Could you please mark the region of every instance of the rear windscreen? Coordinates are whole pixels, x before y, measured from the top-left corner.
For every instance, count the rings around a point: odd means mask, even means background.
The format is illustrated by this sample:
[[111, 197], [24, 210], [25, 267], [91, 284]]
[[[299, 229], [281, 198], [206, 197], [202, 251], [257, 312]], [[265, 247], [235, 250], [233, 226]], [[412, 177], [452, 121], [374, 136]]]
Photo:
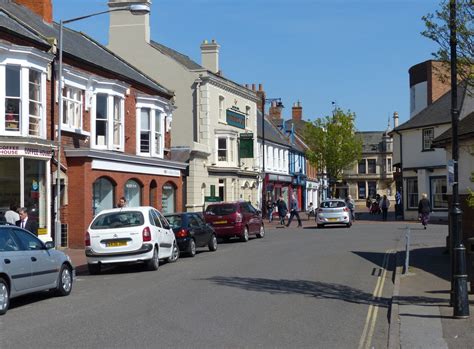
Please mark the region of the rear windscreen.
[[103, 214], [98, 216], [93, 222], [91, 226], [92, 229], [107, 229], [114, 228], [127, 227], [140, 226], [144, 224], [144, 219], [143, 214], [139, 211], [129, 211], [127, 212], [115, 212]]
[[168, 221], [172, 229], [173, 228], [178, 228], [182, 226], [182, 219], [181, 215], [166, 215], [165, 217]]
[[211, 205], [206, 208], [206, 214], [215, 215], [226, 215], [231, 214], [236, 212], [236, 205], [228, 204], [225, 204], [221, 205]]
[[346, 205], [344, 202], [340, 201], [326, 201], [321, 203], [321, 208], [338, 208], [345, 207]]

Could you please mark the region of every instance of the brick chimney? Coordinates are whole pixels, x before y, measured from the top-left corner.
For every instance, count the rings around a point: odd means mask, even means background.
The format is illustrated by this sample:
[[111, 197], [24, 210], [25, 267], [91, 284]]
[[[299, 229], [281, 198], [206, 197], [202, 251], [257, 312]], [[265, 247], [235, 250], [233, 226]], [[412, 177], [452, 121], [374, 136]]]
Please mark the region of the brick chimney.
[[300, 101], [299, 101], [295, 103], [294, 102], [292, 109], [292, 120], [297, 121], [301, 121], [302, 119], [302, 107]]
[[[262, 102], [266, 97], [266, 95], [262, 84], [258, 84], [258, 89], [256, 92], [254, 88], [253, 91], [255, 91], [258, 99], [257, 103], [257, 107], [259, 111], [262, 111]], [[256, 86], [253, 83], [252, 87]]]
[[42, 17], [45, 22], [52, 23], [53, 17], [52, 8], [52, 4], [51, 0], [15, 0], [16, 3], [25, 7], [26, 7], [41, 17]]
[[204, 40], [200, 47], [201, 49], [201, 63], [203, 67], [212, 72], [216, 74], [219, 73], [219, 53], [220, 45], [213, 39], [210, 43], [206, 40]]
[[276, 101], [273, 101], [269, 109], [269, 118], [271, 122], [277, 125], [279, 125], [282, 118], [281, 116], [281, 112], [282, 110], [280, 106], [279, 107]]

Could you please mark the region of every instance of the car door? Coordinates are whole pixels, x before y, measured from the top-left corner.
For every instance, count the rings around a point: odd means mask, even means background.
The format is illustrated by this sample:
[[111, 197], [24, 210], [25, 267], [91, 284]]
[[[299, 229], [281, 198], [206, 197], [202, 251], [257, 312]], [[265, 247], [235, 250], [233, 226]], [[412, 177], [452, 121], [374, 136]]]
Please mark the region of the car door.
[[255, 234], [256, 232], [254, 216], [249, 204], [245, 202], [241, 203], [241, 209], [242, 213], [244, 216], [244, 221], [247, 223], [250, 235], [251, 234]]
[[31, 287], [35, 288], [53, 285], [57, 280], [59, 271], [59, 267], [48, 249], [46, 249], [42, 241], [32, 234], [22, 229], [16, 228], [14, 231], [15, 236], [21, 241], [22, 248], [30, 260], [31, 266]]
[[31, 280], [32, 264], [30, 259], [22, 249], [21, 243], [15, 236], [12, 231], [13, 227], [2, 227], [0, 230], [0, 258], [1, 270], [7, 273], [12, 283], [13, 289], [17, 292], [21, 292], [31, 288]]
[[211, 238], [212, 234], [214, 234], [214, 231], [209, 224], [206, 223], [203, 217], [199, 214], [195, 214], [196, 218], [201, 226], [203, 239], [204, 241], [204, 245], [206, 245], [209, 241]]
[[205, 235], [205, 231], [203, 226], [199, 220], [196, 214], [190, 214], [188, 218], [189, 218], [188, 224], [189, 228], [193, 231], [195, 240], [197, 246], [201, 247], [206, 244]]
[[161, 222], [162, 227], [164, 231], [165, 237], [166, 246], [164, 247], [168, 248], [170, 254], [171, 256], [172, 247], [175, 242], [175, 236], [168, 221], [166, 219], [159, 211], [156, 211]]
[[262, 218], [258, 210], [249, 203], [247, 203], [250, 213], [251, 211], [252, 219], [251, 217], [252, 222], [253, 230], [256, 234], [260, 232], [260, 227], [262, 223]]

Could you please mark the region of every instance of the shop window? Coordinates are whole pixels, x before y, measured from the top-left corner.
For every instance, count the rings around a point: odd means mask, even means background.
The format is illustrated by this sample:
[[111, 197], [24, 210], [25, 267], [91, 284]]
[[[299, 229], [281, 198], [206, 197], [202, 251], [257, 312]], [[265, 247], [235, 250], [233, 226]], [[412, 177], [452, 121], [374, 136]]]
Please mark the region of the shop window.
[[129, 207], [136, 207], [141, 206], [141, 186], [137, 181], [133, 180], [128, 180], [125, 184], [124, 191], [124, 195], [127, 201]]
[[417, 178], [408, 178], [406, 179], [407, 197], [407, 208], [412, 209], [417, 209], [418, 207], [418, 183]]
[[447, 189], [446, 177], [430, 177], [431, 198], [432, 208], [435, 209], [445, 210], [448, 209], [448, 204], [446, 195]]
[[25, 158], [24, 163], [24, 206], [27, 208], [32, 219], [36, 220], [40, 229], [46, 227], [47, 208], [46, 207], [47, 188], [46, 175], [46, 161], [30, 159]]
[[9, 208], [10, 204], [14, 204], [18, 206], [23, 205], [21, 204], [20, 183], [21, 174], [20, 171], [20, 158], [1, 158], [0, 175], [1, 180], [0, 183], [0, 209], [5, 210]]
[[82, 114], [83, 110], [82, 95], [82, 90], [69, 86], [65, 86], [63, 90], [63, 125], [72, 129], [82, 129]]
[[109, 180], [105, 178], [99, 178], [94, 182], [93, 187], [93, 211], [95, 215], [102, 211], [106, 209], [110, 209], [114, 207], [114, 187], [113, 183]]
[[162, 188], [162, 211], [164, 214], [168, 213], [172, 213], [176, 211], [175, 201], [176, 199], [176, 189], [174, 185], [170, 183], [166, 183]]

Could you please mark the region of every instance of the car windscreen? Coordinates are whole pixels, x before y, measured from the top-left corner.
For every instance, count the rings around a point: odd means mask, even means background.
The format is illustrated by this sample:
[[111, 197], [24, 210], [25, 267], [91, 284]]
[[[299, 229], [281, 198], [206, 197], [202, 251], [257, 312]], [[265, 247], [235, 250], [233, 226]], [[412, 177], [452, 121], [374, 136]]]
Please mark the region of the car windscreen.
[[140, 226], [144, 224], [144, 217], [141, 211], [127, 211], [125, 212], [117, 212], [105, 213], [96, 217], [91, 226], [92, 229], [107, 229], [116, 228], [129, 227]]
[[165, 217], [168, 221], [172, 229], [173, 228], [179, 228], [182, 226], [183, 222], [182, 216], [180, 215], [165, 215]]
[[226, 215], [230, 214], [235, 213], [237, 208], [236, 205], [230, 204], [223, 204], [221, 205], [209, 205], [206, 209], [206, 214], [215, 215]]
[[320, 204], [321, 208], [339, 208], [344, 207], [346, 206], [345, 202], [341, 201], [325, 201]]

